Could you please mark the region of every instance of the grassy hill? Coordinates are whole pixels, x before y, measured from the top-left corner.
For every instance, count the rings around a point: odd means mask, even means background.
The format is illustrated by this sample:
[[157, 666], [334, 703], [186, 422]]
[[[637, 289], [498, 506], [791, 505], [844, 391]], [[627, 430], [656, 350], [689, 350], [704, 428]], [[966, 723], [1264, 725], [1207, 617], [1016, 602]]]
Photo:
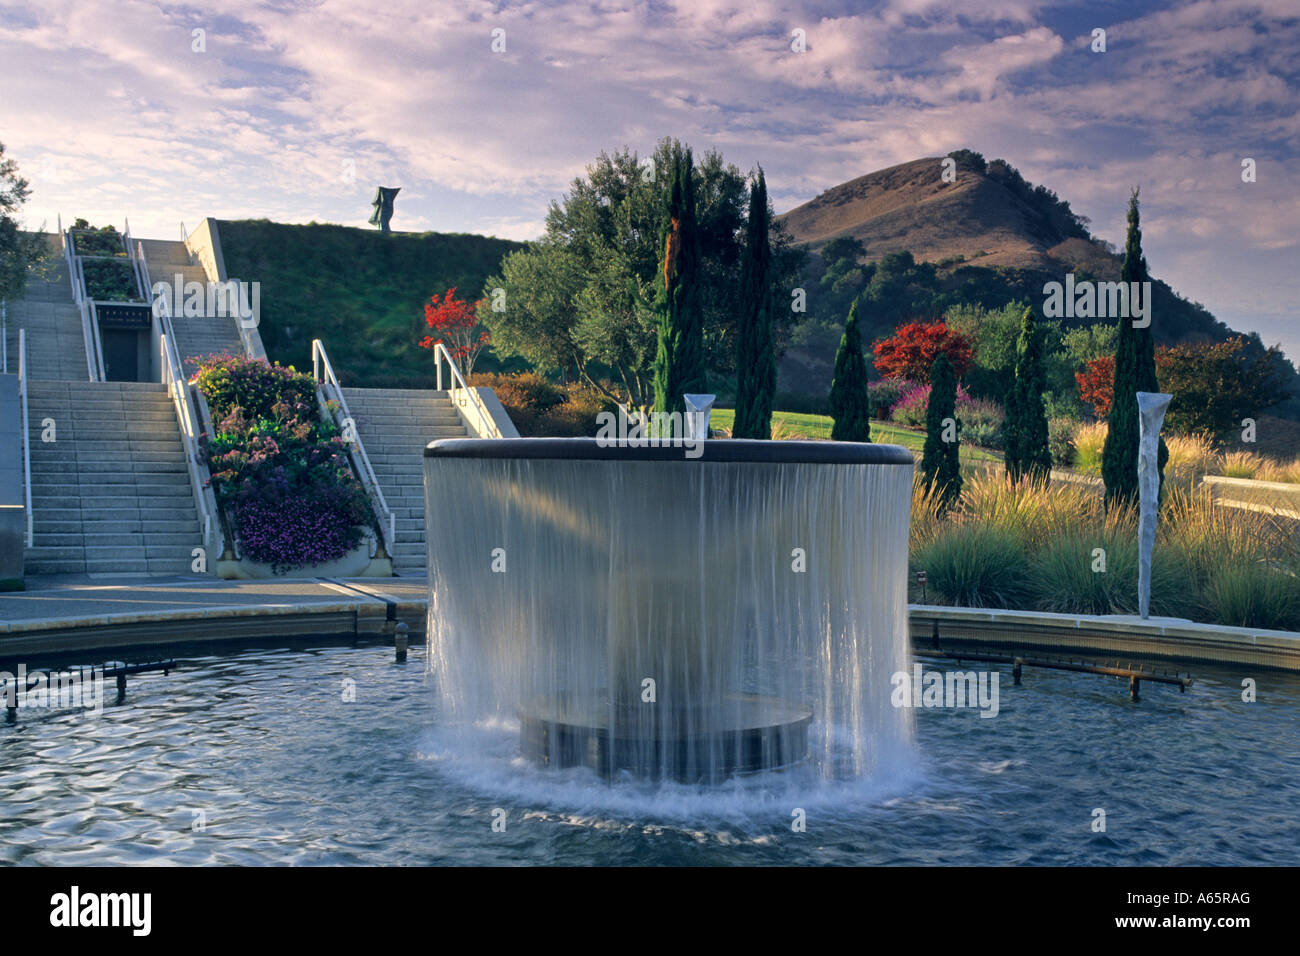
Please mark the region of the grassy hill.
[[[269, 356], [280, 363], [310, 368], [312, 338], [321, 338], [342, 381], [376, 387], [432, 387], [431, 353], [415, 344], [427, 333], [422, 310], [431, 295], [457, 286], [460, 298], [477, 298], [487, 277], [498, 268], [501, 258], [520, 243], [470, 234], [390, 233], [333, 225], [286, 225], [263, 220], [220, 221], [219, 230], [228, 275], [261, 283], [261, 335]], [[482, 370], [496, 370], [489, 359]]]

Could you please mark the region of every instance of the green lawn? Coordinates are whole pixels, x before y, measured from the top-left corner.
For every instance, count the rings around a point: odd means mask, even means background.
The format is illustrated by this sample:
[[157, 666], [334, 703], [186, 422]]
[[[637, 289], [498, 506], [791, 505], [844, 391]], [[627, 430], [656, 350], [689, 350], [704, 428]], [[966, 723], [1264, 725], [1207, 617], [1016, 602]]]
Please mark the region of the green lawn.
[[[812, 439], [829, 440], [832, 424], [831, 417], [812, 414], [778, 411], [773, 413], [773, 437], [777, 439]], [[902, 445], [919, 455], [923, 447], [925, 436], [923, 431], [904, 428], [893, 423], [873, 421], [871, 425], [872, 442]], [[963, 444], [960, 450], [962, 459], [972, 461], [1001, 461], [1001, 456], [993, 452]], [[711, 427], [730, 430], [734, 421], [734, 409], [713, 408], [710, 419]]]
[[[433, 388], [434, 368], [431, 353], [416, 344], [428, 333], [423, 308], [430, 296], [456, 286], [458, 298], [472, 301], [480, 295], [485, 279], [499, 268], [502, 257], [522, 244], [478, 235], [390, 232], [325, 224], [293, 225], [257, 220], [221, 221], [219, 229], [228, 275], [261, 284], [261, 336], [270, 358], [302, 369], [311, 367], [311, 339], [321, 338], [343, 383], [379, 387]], [[500, 363], [484, 361], [479, 370], [496, 371]]]

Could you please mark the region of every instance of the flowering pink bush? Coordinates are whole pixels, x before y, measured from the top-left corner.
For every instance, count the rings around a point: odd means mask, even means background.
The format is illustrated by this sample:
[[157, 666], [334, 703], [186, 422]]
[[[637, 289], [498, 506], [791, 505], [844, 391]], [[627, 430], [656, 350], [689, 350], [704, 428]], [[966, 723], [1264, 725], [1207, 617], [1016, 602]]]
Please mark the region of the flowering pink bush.
[[[893, 407], [892, 412], [893, 420], [908, 427], [924, 428], [926, 424], [926, 417], [931, 386], [927, 384], [913, 386], [902, 393]], [[964, 387], [959, 384], [957, 392], [957, 404], [959, 412], [964, 405], [970, 405], [972, 401], [971, 397]]]

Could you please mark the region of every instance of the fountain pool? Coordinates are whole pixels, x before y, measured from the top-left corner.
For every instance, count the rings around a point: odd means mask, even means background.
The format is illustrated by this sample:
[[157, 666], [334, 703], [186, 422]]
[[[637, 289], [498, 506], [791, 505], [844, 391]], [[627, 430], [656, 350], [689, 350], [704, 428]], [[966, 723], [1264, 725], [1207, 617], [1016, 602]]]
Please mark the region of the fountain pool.
[[[1292, 743], [1300, 716], [1300, 679], [1256, 670], [1199, 669], [1188, 693], [1156, 688], [1134, 704], [1120, 681], [1083, 674], [1033, 670], [1017, 688], [1004, 671], [997, 719], [982, 719], [976, 710], [916, 709], [914, 741], [899, 773], [836, 786], [786, 773], [777, 788], [747, 777], [708, 787], [648, 782], [612, 786], [588, 768], [542, 769], [516, 755], [518, 726], [482, 727], [476, 754], [462, 751], [462, 732], [446, 723], [422, 646], [397, 665], [390, 647], [344, 645], [255, 648], [213, 656], [177, 653], [179, 670], [133, 678], [127, 700], [94, 718], [79, 710], [21, 711], [15, 724], [0, 723], [0, 861], [11, 864], [590, 865], [1185, 865], [1300, 864], [1300, 751]], [[1259, 681], [1259, 702], [1242, 704], [1241, 678]], [[1094, 833], [1092, 811], [1107, 809], [1108, 831]], [[795, 809], [806, 811], [806, 831], [793, 831]]]

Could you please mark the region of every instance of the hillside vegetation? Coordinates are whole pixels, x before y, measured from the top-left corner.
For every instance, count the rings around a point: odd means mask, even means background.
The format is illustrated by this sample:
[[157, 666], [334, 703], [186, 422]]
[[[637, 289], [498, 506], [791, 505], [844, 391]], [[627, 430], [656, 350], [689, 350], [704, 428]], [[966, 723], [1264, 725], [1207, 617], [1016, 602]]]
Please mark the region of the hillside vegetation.
[[[998, 311], [1017, 303], [1041, 304], [1043, 284], [1073, 272], [1078, 279], [1117, 280], [1122, 262], [1110, 244], [1090, 234], [1088, 222], [1048, 188], [1028, 182], [1008, 163], [961, 149], [955, 152], [956, 182], [941, 181], [942, 156], [920, 159], [853, 179], [776, 218], [786, 236], [810, 252], [796, 281], [806, 294], [806, 311], [791, 330], [779, 329], [781, 407], [819, 409], [829, 390], [832, 363], [850, 304], [858, 298], [861, 330], [866, 349], [906, 321], [928, 321], [964, 308]], [[303, 368], [310, 360], [310, 339], [322, 337], [341, 377], [348, 382], [391, 387], [428, 387], [432, 382], [432, 358], [415, 344], [424, 336], [423, 307], [429, 296], [455, 286], [463, 299], [478, 299], [489, 277], [500, 276], [503, 258], [525, 244], [468, 234], [393, 233], [331, 225], [283, 225], [260, 219], [219, 224], [229, 275], [262, 282], [262, 336], [271, 358]], [[1225, 341], [1236, 333], [1200, 305], [1178, 295], [1168, 284], [1153, 277], [1153, 334], [1158, 345]], [[502, 363], [490, 348], [480, 357], [475, 369], [487, 373], [525, 368], [522, 358]], [[725, 397], [735, 388], [730, 369], [719, 366], [710, 369], [710, 389]], [[1274, 413], [1300, 419], [1300, 399], [1292, 398]], [[1300, 382], [1289, 362], [1281, 375], [1286, 389], [1295, 393]], [[1263, 354], [1264, 344], [1252, 333], [1245, 348], [1248, 355]], [[1090, 323], [1085, 319], [1062, 319], [1060, 333]]]
[[[995, 310], [1014, 302], [1041, 304], [1043, 284], [1073, 272], [1077, 279], [1118, 280], [1122, 259], [1108, 243], [1090, 234], [1087, 222], [1049, 189], [1027, 182], [1011, 164], [962, 149], [951, 154], [956, 160], [956, 182], [944, 183], [940, 177], [942, 157], [923, 158], [865, 175], [835, 187], [778, 218], [792, 238], [813, 250], [801, 278], [808, 297], [808, 318], [796, 333], [781, 365], [781, 390], [823, 395], [830, 382], [830, 365], [850, 303], [861, 295], [860, 318], [865, 345], [891, 332], [900, 321], [937, 319], [954, 306], [966, 305]], [[1179, 296], [1168, 284], [1153, 276], [1153, 334], [1158, 344], [1171, 345], [1189, 341], [1222, 342], [1236, 333], [1199, 304]], [[1262, 353], [1264, 346], [1254, 335], [1247, 348]], [[1089, 320], [1066, 319], [1064, 328], [1089, 324]]]
[[[416, 344], [427, 332], [422, 305], [434, 294], [457, 287], [462, 298], [477, 298], [487, 277], [497, 269], [503, 256], [521, 243], [469, 234], [399, 233], [322, 224], [290, 225], [261, 220], [220, 221], [219, 229], [228, 275], [261, 284], [261, 336], [271, 359], [303, 369], [310, 368], [312, 338], [322, 338], [338, 376], [347, 384], [364, 384], [369, 387], [433, 387], [432, 353]], [[489, 354], [481, 365], [485, 372], [498, 367]]]

